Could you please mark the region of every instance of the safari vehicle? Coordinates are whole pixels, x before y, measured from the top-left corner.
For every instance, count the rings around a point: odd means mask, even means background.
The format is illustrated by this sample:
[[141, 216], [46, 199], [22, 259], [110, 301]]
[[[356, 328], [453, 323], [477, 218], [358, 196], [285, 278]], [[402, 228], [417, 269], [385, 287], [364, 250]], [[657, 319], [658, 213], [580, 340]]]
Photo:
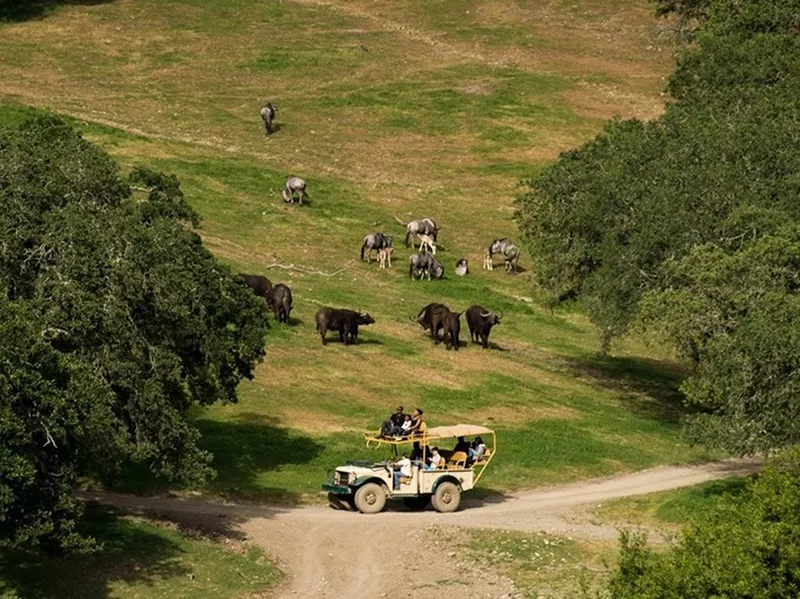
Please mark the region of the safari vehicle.
[[[462, 493], [471, 489], [477, 484], [496, 451], [496, 433], [482, 426], [459, 424], [458, 425], [429, 428], [417, 435], [403, 438], [383, 437], [378, 434], [365, 435], [366, 447], [377, 449], [385, 446], [391, 451], [390, 459], [378, 462], [354, 461], [329, 473], [328, 481], [321, 487], [328, 492], [329, 505], [337, 509], [354, 509], [366, 514], [381, 513], [389, 499], [401, 499], [406, 506], [414, 510], [423, 510], [431, 503], [438, 512], [453, 512], [459, 508]], [[401, 453], [411, 453], [413, 445], [418, 442], [423, 451], [421, 461], [412, 462], [411, 477], [400, 477], [399, 489], [394, 489], [393, 479], [394, 463]], [[455, 445], [457, 438], [481, 436], [486, 444], [486, 452], [479, 461], [468, 464], [467, 452], [454, 452], [446, 449]], [[445, 459], [443, 467], [429, 470], [421, 467], [433, 446], [438, 446], [440, 455]]]

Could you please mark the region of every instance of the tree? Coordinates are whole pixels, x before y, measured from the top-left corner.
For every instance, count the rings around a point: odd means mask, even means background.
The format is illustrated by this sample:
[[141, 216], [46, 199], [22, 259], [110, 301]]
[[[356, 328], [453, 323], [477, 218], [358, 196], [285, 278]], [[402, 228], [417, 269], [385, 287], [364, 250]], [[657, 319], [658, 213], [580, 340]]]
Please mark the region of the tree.
[[633, 324], [660, 333], [693, 362], [694, 374], [682, 385], [688, 401], [707, 412], [692, 420], [691, 435], [695, 439], [742, 453], [775, 449], [798, 442], [797, 377], [800, 349], [792, 331], [797, 328], [797, 225], [800, 221], [800, 147], [797, 136], [800, 107], [800, 0], [712, 1], [697, 46], [683, 50], [668, 87], [673, 98], [662, 117], [651, 122], [611, 121], [600, 135], [580, 148], [563, 155], [529, 183], [530, 190], [518, 200], [517, 218], [540, 282], [556, 299], [577, 298], [598, 326], [604, 349]]
[[[22, 339], [35, 338], [49, 367], [45, 368], [17, 353], [8, 380], [42, 380], [43, 389], [52, 389], [54, 407], [48, 413], [37, 394], [9, 394], [3, 407], [16, 432], [7, 463], [15, 463], [23, 446], [28, 447], [26, 480], [59, 480], [51, 492], [33, 497], [12, 490], [5, 493], [6, 507], [0, 522], [12, 534], [21, 520], [10, 516], [26, 511], [45, 523], [25, 533], [2, 535], [28, 545], [73, 547], [75, 539], [63, 532], [70, 529], [74, 510], [69, 501], [70, 486], [78, 475], [114, 471], [122, 459], [146, 460], [155, 474], [196, 485], [212, 474], [209, 454], [198, 447], [199, 432], [185, 420], [189, 406], [236, 401], [236, 388], [242, 377], [252, 377], [253, 368], [263, 355], [267, 307], [213, 258], [189, 225], [198, 218], [185, 201], [176, 178], [141, 168], [134, 171], [131, 179], [148, 190], [145, 198], [132, 196], [130, 187], [119, 175], [116, 165], [101, 149], [83, 139], [62, 120], [52, 117], [37, 117], [0, 136], [0, 288], [7, 290], [10, 319], [4, 323]], [[107, 408], [84, 418], [83, 395], [98, 397], [92, 409]]]
[[793, 451], [783, 456], [747, 487], [742, 497], [724, 499], [705, 519], [685, 526], [678, 542], [665, 552], [656, 552], [648, 548], [645, 537], [624, 533], [621, 538], [622, 548], [620, 559], [609, 585], [611, 599], [706, 599], [710, 597], [725, 597], [729, 599], [755, 599], [794, 598], [800, 594], [800, 453]]

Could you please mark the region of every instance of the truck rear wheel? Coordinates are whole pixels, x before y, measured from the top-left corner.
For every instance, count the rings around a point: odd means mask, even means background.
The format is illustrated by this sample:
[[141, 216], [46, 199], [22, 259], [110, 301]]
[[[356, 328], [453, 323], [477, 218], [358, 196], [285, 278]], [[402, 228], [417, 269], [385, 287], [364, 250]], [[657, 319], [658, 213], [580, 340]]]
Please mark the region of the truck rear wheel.
[[402, 500], [405, 506], [409, 509], [413, 511], [421, 511], [427, 508], [431, 501], [431, 495], [421, 495], [416, 497], [406, 497]]
[[444, 482], [439, 484], [432, 498], [433, 508], [440, 513], [448, 513], [456, 511], [460, 505], [461, 493], [457, 485], [451, 482]]
[[378, 483], [366, 483], [357, 490], [355, 494], [355, 504], [358, 510], [365, 514], [372, 514], [381, 512], [385, 506], [386, 500], [386, 492]]

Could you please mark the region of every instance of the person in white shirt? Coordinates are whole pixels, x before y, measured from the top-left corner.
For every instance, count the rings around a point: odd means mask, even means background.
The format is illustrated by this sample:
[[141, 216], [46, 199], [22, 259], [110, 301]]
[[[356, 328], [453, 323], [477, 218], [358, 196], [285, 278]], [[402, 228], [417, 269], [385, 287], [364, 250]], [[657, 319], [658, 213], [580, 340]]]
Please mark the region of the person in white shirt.
[[481, 437], [476, 437], [472, 444], [471, 448], [469, 450], [469, 462], [473, 463], [481, 460], [484, 455], [486, 451], [486, 446], [484, 442]]
[[412, 425], [412, 418], [410, 414], [405, 414], [405, 420], [401, 426], [402, 436], [408, 436], [410, 429]]
[[438, 447], [433, 447], [429, 461], [429, 465], [426, 465], [426, 469], [431, 470], [439, 469], [443, 466], [445, 461], [442, 455], [440, 455]]
[[400, 481], [401, 477], [411, 478], [412, 474], [412, 464], [407, 454], [403, 454], [402, 458], [394, 464], [393, 479], [393, 486], [394, 490], [398, 490], [400, 487]]

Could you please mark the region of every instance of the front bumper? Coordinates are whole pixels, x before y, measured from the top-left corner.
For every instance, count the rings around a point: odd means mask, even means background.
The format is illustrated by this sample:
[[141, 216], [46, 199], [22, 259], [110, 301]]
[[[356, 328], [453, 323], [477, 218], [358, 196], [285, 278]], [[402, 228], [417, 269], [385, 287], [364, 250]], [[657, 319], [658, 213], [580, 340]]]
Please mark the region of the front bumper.
[[338, 485], [330, 483], [326, 483], [322, 485], [323, 491], [340, 495], [348, 495], [352, 494], [352, 490], [349, 486], [343, 485]]

